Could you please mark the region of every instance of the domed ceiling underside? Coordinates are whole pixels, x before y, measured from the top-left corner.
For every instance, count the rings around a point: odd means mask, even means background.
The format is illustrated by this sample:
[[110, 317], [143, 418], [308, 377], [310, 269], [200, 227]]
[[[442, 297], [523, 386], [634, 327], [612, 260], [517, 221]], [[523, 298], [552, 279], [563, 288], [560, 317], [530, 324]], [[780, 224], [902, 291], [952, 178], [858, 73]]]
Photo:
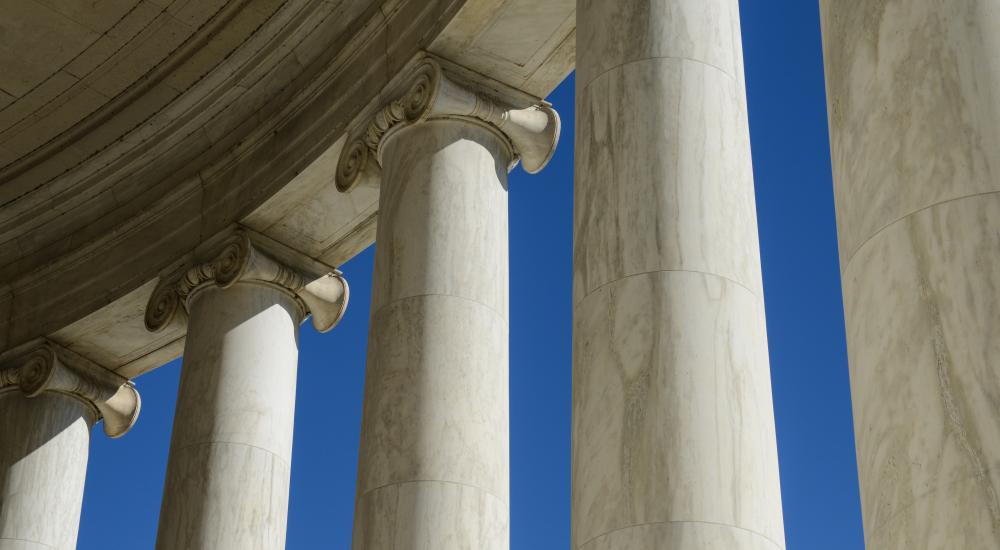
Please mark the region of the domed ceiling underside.
[[422, 51], [430, 51], [535, 96], [544, 96], [573, 68], [575, 0], [551, 0], [541, 10], [533, 0], [0, 0], [0, 257], [0, 352], [44, 335], [102, 364], [134, 376], [178, 354], [184, 331], [152, 336], [143, 331], [141, 313], [159, 275], [184, 264], [197, 246], [238, 222], [328, 265], [339, 265], [372, 242], [377, 211], [377, 188], [338, 195], [333, 188], [333, 169], [345, 130], [362, 111], [379, 103], [378, 94], [401, 68]]

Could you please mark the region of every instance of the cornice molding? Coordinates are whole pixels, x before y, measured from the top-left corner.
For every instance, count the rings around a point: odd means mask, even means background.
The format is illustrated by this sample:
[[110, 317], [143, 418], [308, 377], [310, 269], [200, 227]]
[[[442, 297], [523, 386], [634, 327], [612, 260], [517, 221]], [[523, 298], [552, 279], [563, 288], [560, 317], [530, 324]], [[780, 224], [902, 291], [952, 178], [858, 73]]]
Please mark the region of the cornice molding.
[[404, 72], [405, 92], [399, 93], [356, 127], [341, 154], [336, 173], [336, 186], [339, 191], [347, 192], [363, 181], [370, 183], [381, 165], [382, 146], [387, 136], [401, 128], [430, 120], [447, 119], [463, 119], [488, 125], [504, 137], [515, 159], [519, 159], [527, 172], [536, 173], [544, 168], [554, 153], [560, 134], [560, 117], [548, 102], [537, 100], [527, 107], [519, 108], [514, 105], [523, 102], [523, 94], [504, 98], [503, 86], [484, 77], [425, 54]]
[[277, 259], [272, 251], [273, 247], [265, 238], [243, 228], [238, 228], [213, 249], [217, 250], [210, 260], [202, 262], [183, 271], [177, 276], [163, 278], [150, 297], [145, 314], [146, 330], [157, 332], [174, 322], [186, 320], [191, 296], [199, 289], [211, 285], [226, 289], [240, 282], [255, 282], [276, 286], [292, 294], [306, 316], [311, 314], [314, 327], [320, 332], [327, 332], [337, 324], [345, 313], [349, 298], [349, 287], [340, 270], [333, 269], [316, 277]]
[[31, 399], [45, 392], [53, 392], [69, 395], [81, 401], [90, 409], [96, 420], [104, 420], [104, 433], [112, 438], [118, 438], [128, 432], [137, 420], [141, 406], [140, 396], [131, 381], [100, 366], [87, 359], [48, 340], [41, 340], [0, 365], [0, 391], [18, 389]]

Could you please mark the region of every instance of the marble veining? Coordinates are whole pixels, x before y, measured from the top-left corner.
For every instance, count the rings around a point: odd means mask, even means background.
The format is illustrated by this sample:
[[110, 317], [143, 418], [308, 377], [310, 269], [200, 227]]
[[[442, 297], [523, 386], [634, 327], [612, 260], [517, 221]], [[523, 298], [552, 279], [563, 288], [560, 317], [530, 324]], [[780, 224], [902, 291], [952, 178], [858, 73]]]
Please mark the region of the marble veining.
[[576, 302], [600, 286], [630, 275], [663, 270], [685, 270], [719, 274], [739, 283], [762, 297], [758, 240], [747, 122], [745, 107], [732, 78], [711, 67], [675, 58], [632, 64], [609, 71], [580, 93], [577, 171], [595, 184], [579, 186], [575, 194], [575, 230], [574, 293]]
[[185, 447], [172, 453], [172, 468], [186, 472], [184, 476], [168, 476], [165, 489], [180, 504], [162, 509], [160, 523], [170, 527], [159, 531], [157, 548], [176, 549], [200, 548], [209, 549], [221, 548], [275, 550], [284, 547], [290, 472], [290, 466], [287, 461], [271, 452], [247, 445], [215, 442]]
[[1000, 263], [995, 260], [1000, 246], [1000, 194], [952, 201], [927, 209], [887, 228], [862, 248], [843, 276], [863, 511], [867, 536], [882, 548], [937, 548], [935, 541], [965, 540], [972, 549], [1000, 543], [1000, 422], [996, 413], [1000, 397], [1000, 377], [994, 360], [1000, 353], [1000, 305], [992, 298], [1000, 288]]
[[507, 175], [513, 154], [501, 133], [481, 122], [456, 118], [431, 119], [389, 130], [378, 146], [382, 164], [382, 182], [366, 378], [353, 545], [354, 550], [506, 550], [509, 546], [509, 465]]
[[574, 351], [574, 548], [605, 533], [644, 523], [700, 520], [743, 528], [775, 541], [784, 541], [780, 507], [760, 506], [759, 502], [779, 502], [777, 461], [762, 303], [743, 287], [716, 276], [685, 272], [663, 272], [627, 278], [596, 291], [577, 306]]
[[0, 550], [75, 550], [85, 482], [91, 429], [96, 418], [82, 401], [67, 395], [48, 392], [29, 398], [19, 390], [11, 388], [0, 392], [0, 416], [3, 420], [4, 445], [0, 445]]
[[295, 402], [298, 328], [306, 313], [292, 292], [253, 282], [237, 282], [227, 289], [208, 282], [191, 290], [189, 333], [186, 343], [156, 548], [162, 550], [272, 550], [284, 547], [287, 512]]
[[835, 0], [822, 0], [821, 5], [830, 117], [831, 146], [842, 270], [870, 236], [910, 214], [943, 201], [1000, 190], [1000, 55], [1000, 16], [987, 0], [965, 0], [943, 3], [933, 0], [861, 0], [847, 9]]
[[509, 504], [475, 487], [455, 483], [435, 481], [416, 481], [390, 485], [365, 494], [361, 498], [358, 505], [363, 519], [356, 527], [352, 549], [400, 550], [404, 549], [425, 550], [448, 548], [475, 550], [506, 550], [509, 546]]
[[473, 302], [446, 296], [419, 296], [394, 303], [373, 316], [364, 401], [365, 434], [360, 451], [359, 495], [390, 484], [416, 480], [450, 481], [481, 488], [505, 502], [509, 499], [509, 475], [507, 345], [509, 332], [506, 321], [491, 310]]
[[784, 548], [783, 528], [743, 69], [738, 3], [734, 0], [625, 0], [620, 2], [578, 1], [579, 37], [574, 218], [574, 317], [572, 549], [579, 550], [650, 548], [721, 548], [747, 550]]
[[996, 361], [1000, 348], [1000, 153], [1000, 14], [992, 1], [864, 0], [850, 4], [825, 0], [821, 4], [841, 266], [864, 527], [869, 550], [918, 550], [944, 548], [992, 549], [1000, 547], [1000, 377]]
[[121, 437], [135, 424], [141, 408], [139, 394], [130, 381], [45, 338], [11, 350], [0, 364], [0, 458], [0, 550], [12, 550], [16, 548], [71, 550], [75, 548], [80, 518], [91, 432], [95, 422], [102, 421], [105, 434], [113, 438]]
[[[384, 146], [384, 157], [393, 163], [384, 168], [384, 179], [399, 178], [400, 182], [382, 186], [376, 262], [384, 271], [374, 281], [372, 311], [377, 310], [399, 299], [428, 294], [451, 295], [479, 302], [506, 318], [508, 309], [508, 278], [506, 269], [484, 269], [499, 258], [508, 256], [506, 174], [509, 155], [500, 139], [479, 126], [448, 121], [432, 121], [398, 131]], [[415, 148], [407, 145], [416, 141], [426, 142], [425, 147]]]
[[728, 0], [673, 0], [669, 1], [621, 0], [610, 2], [599, 0], [578, 0], [578, 21], [603, 21], [600, 25], [578, 24], [577, 78], [580, 87], [585, 88], [606, 71], [629, 63], [662, 58], [686, 59], [712, 66], [731, 76], [742, 75], [742, 52], [738, 5]]

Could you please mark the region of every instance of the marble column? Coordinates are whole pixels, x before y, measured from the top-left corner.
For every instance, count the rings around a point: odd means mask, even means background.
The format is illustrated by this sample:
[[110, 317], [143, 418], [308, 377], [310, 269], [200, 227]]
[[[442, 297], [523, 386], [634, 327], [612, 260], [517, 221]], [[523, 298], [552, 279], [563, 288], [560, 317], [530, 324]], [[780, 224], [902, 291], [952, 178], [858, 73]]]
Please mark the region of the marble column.
[[262, 252], [247, 232], [238, 232], [227, 241], [215, 259], [189, 270], [179, 281], [162, 285], [152, 297], [146, 323], [154, 330], [166, 325], [178, 312], [179, 301], [187, 307], [188, 325], [178, 398], [156, 546], [157, 550], [281, 550], [285, 543], [296, 382], [298, 326], [311, 311], [318, 329], [330, 329], [346, 308], [347, 286], [337, 271], [313, 280]]
[[993, 0], [860, 0], [853, 2], [821, 1], [840, 255], [864, 529], [868, 550], [1000, 549], [1000, 75], [1000, 11]]
[[558, 117], [546, 103], [519, 109], [474, 90], [490, 83], [462, 82], [433, 59], [421, 61], [406, 80], [408, 91], [375, 115], [363, 138], [344, 149], [338, 186], [349, 189], [363, 174], [369, 155], [380, 161], [381, 180], [375, 273], [353, 543], [354, 550], [501, 550], [509, 548], [508, 296], [507, 174], [517, 156], [529, 172], [541, 169], [553, 151], [558, 137]]
[[738, 0], [578, 0], [577, 105], [574, 271], [574, 332], [572, 494], [572, 549], [577, 550], [752, 550], [772, 550], [784, 548], [783, 526], [743, 70]]
[[0, 416], [3, 428], [0, 432], [0, 550], [75, 550], [83, 497], [91, 427], [103, 418], [105, 433], [111, 437], [119, 437], [129, 430], [138, 416], [141, 402], [134, 386], [125, 379], [53, 343], [42, 342], [0, 366]]

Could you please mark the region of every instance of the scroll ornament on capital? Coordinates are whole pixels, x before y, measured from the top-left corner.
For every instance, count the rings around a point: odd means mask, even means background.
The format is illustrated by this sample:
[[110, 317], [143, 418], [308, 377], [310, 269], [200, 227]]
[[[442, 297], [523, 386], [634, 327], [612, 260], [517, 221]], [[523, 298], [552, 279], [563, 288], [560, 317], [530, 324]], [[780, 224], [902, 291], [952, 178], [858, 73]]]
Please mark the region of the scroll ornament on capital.
[[543, 169], [553, 155], [559, 139], [560, 121], [558, 114], [548, 103], [542, 101], [525, 108], [516, 108], [496, 98], [456, 82], [437, 60], [429, 57], [422, 60], [413, 71], [406, 92], [382, 107], [343, 148], [336, 172], [336, 188], [342, 192], [348, 192], [381, 166], [381, 146], [387, 136], [399, 129], [425, 121], [440, 119], [464, 119], [487, 125], [502, 135], [515, 159], [519, 159], [527, 173], [536, 173]]
[[91, 410], [94, 420], [103, 420], [104, 433], [112, 438], [118, 438], [128, 432], [137, 420], [141, 407], [141, 399], [133, 383], [127, 379], [49, 341], [42, 342], [5, 363], [0, 369], [0, 391], [16, 387], [30, 399], [47, 392], [58, 393], [68, 395], [82, 402]]
[[247, 232], [241, 230], [236, 232], [223, 243], [214, 259], [189, 269], [178, 279], [162, 281], [154, 291], [146, 308], [145, 324], [148, 331], [159, 332], [180, 316], [186, 315], [190, 297], [195, 291], [208, 285], [214, 285], [221, 288], [228, 288], [241, 281], [255, 282], [273, 285], [293, 294], [305, 314], [311, 314], [314, 327], [320, 332], [327, 332], [337, 324], [345, 313], [349, 297], [349, 287], [341, 272], [336, 270], [316, 278], [310, 277], [276, 260], [258, 248]]

